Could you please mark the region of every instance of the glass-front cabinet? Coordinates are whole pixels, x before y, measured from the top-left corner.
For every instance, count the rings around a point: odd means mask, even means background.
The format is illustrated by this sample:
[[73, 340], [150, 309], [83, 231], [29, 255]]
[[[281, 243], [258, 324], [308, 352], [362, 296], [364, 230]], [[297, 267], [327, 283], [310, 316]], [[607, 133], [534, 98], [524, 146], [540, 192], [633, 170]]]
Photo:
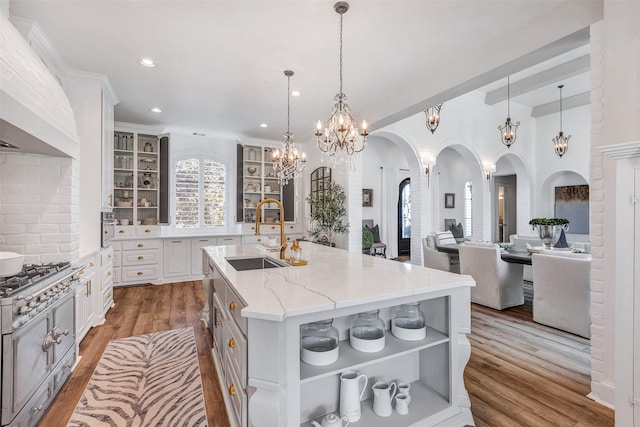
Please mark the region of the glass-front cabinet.
[[[273, 147], [258, 145], [244, 145], [238, 144], [238, 194], [243, 196], [238, 198], [237, 215], [237, 221], [245, 223], [255, 223], [257, 206], [262, 199], [271, 198], [280, 201], [284, 208], [284, 222], [295, 222], [295, 185], [293, 180], [284, 186], [280, 184], [273, 167], [272, 158]], [[262, 205], [260, 222], [274, 223], [282, 221], [277, 203], [271, 202]]]
[[165, 177], [167, 160], [162, 158], [168, 151], [168, 137], [134, 132], [120, 131], [114, 131], [113, 153], [114, 217], [121, 226], [139, 225], [150, 226], [168, 223], [168, 205], [167, 201], [168, 181]]

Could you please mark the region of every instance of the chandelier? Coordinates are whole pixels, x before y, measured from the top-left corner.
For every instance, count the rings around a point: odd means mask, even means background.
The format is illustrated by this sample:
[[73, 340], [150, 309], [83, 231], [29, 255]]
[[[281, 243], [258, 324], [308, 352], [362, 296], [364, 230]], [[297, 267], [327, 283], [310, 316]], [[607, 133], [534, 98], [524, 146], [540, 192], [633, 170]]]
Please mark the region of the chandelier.
[[300, 154], [295, 146], [295, 142], [290, 131], [290, 77], [295, 73], [290, 70], [285, 70], [284, 74], [287, 78], [287, 130], [285, 134], [281, 148], [277, 148], [272, 151], [272, 158], [275, 174], [281, 185], [286, 185], [291, 180], [297, 178], [304, 169], [306, 160], [306, 156], [304, 152]]
[[511, 122], [510, 113], [510, 81], [508, 75], [507, 96], [507, 102], [508, 112], [506, 121], [504, 126], [499, 126], [498, 128], [501, 134], [501, 142], [509, 148], [516, 140], [517, 135], [516, 134], [517, 128], [520, 124], [520, 121], [513, 123]]
[[558, 87], [560, 91], [560, 130], [558, 135], [552, 139], [555, 147], [555, 151], [558, 156], [562, 157], [568, 150], [568, 145], [571, 135], [567, 136], [563, 136], [562, 125], [562, 89], [564, 85], [559, 85]]
[[336, 2], [333, 9], [340, 15], [340, 54], [339, 58], [340, 74], [340, 91], [334, 98], [335, 102], [325, 128], [323, 129], [322, 122], [318, 120], [316, 134], [318, 148], [335, 164], [342, 162], [346, 157], [362, 151], [366, 145], [367, 129], [367, 122], [363, 121], [360, 130], [350, 113], [350, 109], [347, 103], [347, 97], [343, 92], [343, 74], [342, 70], [343, 66], [343, 14], [348, 11], [349, 5], [347, 2]]
[[426, 116], [426, 126], [431, 132], [433, 134], [437, 128], [440, 122], [440, 112], [442, 103], [435, 106], [431, 107], [424, 111]]

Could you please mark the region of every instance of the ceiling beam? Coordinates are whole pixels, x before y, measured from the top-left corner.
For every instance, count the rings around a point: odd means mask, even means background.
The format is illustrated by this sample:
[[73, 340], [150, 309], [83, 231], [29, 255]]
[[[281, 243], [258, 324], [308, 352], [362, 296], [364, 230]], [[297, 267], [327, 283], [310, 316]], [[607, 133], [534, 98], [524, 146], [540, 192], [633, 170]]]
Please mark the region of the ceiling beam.
[[[590, 92], [585, 92], [567, 98], [563, 98], [563, 111], [590, 104]], [[537, 106], [532, 108], [531, 117], [536, 118], [560, 112], [559, 100]]]
[[[512, 98], [550, 85], [571, 77], [582, 74], [590, 70], [590, 55], [586, 55], [567, 62], [512, 83], [510, 85], [510, 95]], [[507, 85], [486, 93], [485, 102], [488, 105], [494, 105], [507, 99]]]

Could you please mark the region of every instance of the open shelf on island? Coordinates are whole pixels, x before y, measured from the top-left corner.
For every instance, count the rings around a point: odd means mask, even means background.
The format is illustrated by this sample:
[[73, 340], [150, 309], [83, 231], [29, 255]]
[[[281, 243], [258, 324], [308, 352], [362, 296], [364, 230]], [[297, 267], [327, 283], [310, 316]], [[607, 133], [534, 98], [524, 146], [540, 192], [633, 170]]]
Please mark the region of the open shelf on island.
[[[411, 383], [410, 391], [411, 401], [409, 405], [409, 413], [405, 415], [400, 415], [394, 409], [390, 416], [386, 417], [381, 417], [374, 413], [373, 408], [373, 399], [368, 399], [361, 402], [361, 419], [352, 425], [371, 427], [405, 427], [417, 425], [433, 425], [436, 423], [424, 423], [426, 419], [437, 414], [438, 421], [442, 421], [443, 411], [450, 407], [450, 402], [443, 396], [427, 386], [422, 381], [416, 381]], [[301, 427], [312, 427], [311, 422], [301, 423]], [[323, 417], [315, 419], [319, 424]]]
[[379, 352], [371, 353], [362, 352], [354, 349], [351, 346], [348, 339], [340, 342], [339, 356], [338, 360], [330, 365], [324, 366], [314, 366], [300, 361], [300, 382], [303, 383], [329, 376], [338, 374], [348, 369], [355, 370], [361, 367], [385, 360], [399, 357], [411, 352], [414, 352], [448, 342], [449, 338], [446, 334], [427, 326], [427, 333], [424, 339], [417, 341], [411, 341], [401, 340], [392, 335], [391, 331], [386, 331], [385, 344], [385, 348]]

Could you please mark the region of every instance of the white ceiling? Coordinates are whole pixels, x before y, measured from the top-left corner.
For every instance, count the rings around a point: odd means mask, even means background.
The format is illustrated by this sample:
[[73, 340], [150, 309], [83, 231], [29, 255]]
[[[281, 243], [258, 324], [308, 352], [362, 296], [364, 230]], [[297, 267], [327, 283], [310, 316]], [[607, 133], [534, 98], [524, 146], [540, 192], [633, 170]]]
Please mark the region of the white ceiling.
[[[109, 78], [120, 101], [115, 111], [117, 121], [158, 126], [168, 131], [228, 135], [279, 140], [286, 129], [287, 85], [283, 69], [295, 70], [290, 87], [303, 95], [291, 100], [291, 128], [297, 140], [311, 139], [317, 119], [326, 120], [338, 89], [339, 15], [333, 11], [333, 1], [292, 0], [178, 1], [47, 1], [10, 0], [10, 15], [37, 21], [69, 68], [104, 74]], [[374, 129], [420, 111], [436, 101], [445, 101], [474, 88], [487, 92], [506, 85], [505, 75], [512, 74], [511, 82], [588, 53], [588, 46], [580, 48], [580, 42], [550, 50], [554, 54], [541, 54], [545, 47], [598, 19], [600, 0], [508, 0], [504, 1], [358, 0], [350, 2], [350, 9], [344, 16], [344, 90], [356, 120], [366, 119]], [[558, 99], [557, 83], [510, 99], [531, 107]], [[590, 90], [588, 73], [565, 80], [565, 96]], [[152, 58], [159, 65], [151, 70], [136, 63], [142, 57]], [[164, 111], [159, 115], [148, 110], [156, 106]], [[564, 14], [574, 19], [558, 25]], [[548, 31], [527, 32], [548, 25]], [[261, 121], [270, 124], [265, 130], [259, 127]]]

